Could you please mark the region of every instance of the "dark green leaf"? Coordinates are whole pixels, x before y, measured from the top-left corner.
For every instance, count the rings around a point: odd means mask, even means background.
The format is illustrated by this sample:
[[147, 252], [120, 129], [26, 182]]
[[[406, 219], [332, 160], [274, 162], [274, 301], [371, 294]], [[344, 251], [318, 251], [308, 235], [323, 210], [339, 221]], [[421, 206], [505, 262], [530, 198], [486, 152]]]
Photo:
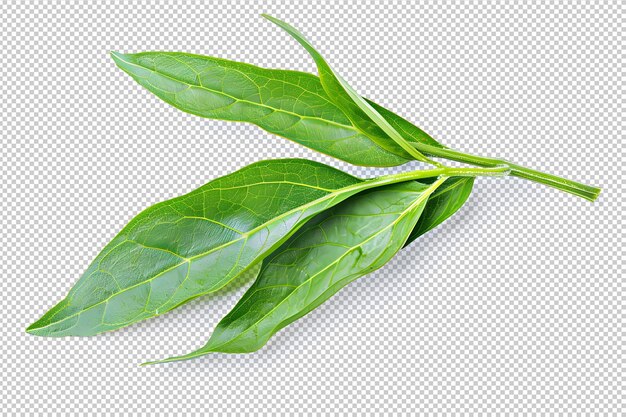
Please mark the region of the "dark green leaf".
[[419, 218], [429, 196], [445, 179], [440, 179], [429, 185], [411, 182], [381, 187], [361, 193], [318, 215], [309, 222], [264, 261], [258, 278], [234, 308], [218, 325], [207, 344], [198, 350], [183, 356], [168, 359], [164, 361], [188, 359], [213, 352], [241, 353], [254, 351], [262, 347], [277, 331], [306, 314], [329, 298], [340, 289], [352, 281], [383, 266], [404, 244]]
[[[451, 177], [446, 180], [429, 198], [422, 214], [415, 227], [411, 233], [405, 245], [406, 246], [425, 233], [433, 229], [455, 213], [467, 200], [472, 190], [474, 181], [474, 177]], [[419, 182], [426, 184], [432, 183], [434, 179], [421, 179]]]
[[277, 247], [312, 216], [363, 190], [390, 182], [383, 178], [364, 181], [322, 164], [304, 160], [287, 159], [260, 162], [213, 181], [188, 194], [156, 205], [140, 213], [107, 245], [64, 299], [28, 328], [29, 333], [45, 336], [90, 335], [118, 328], [166, 312], [192, 298], [220, 289]]

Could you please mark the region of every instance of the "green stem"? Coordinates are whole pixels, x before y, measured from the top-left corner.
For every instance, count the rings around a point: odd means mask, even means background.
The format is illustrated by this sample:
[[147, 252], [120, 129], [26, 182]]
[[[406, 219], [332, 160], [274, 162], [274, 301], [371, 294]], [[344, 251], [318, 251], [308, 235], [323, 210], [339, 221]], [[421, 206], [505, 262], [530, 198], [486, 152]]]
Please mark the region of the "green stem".
[[426, 154], [437, 157], [442, 157], [447, 159], [486, 167], [505, 166], [510, 169], [510, 175], [531, 180], [538, 183], [544, 184], [569, 193], [586, 199], [590, 201], [595, 201], [599, 195], [601, 190], [600, 188], [584, 184], [546, 173], [528, 168], [500, 159], [472, 155], [446, 148], [442, 148], [416, 142], [412, 142], [413, 146], [417, 149]]
[[485, 167], [486, 168], [446, 167], [442, 167], [426, 170], [419, 170], [387, 175], [369, 180], [378, 184], [383, 185], [408, 181], [434, 177], [443, 177], [464, 176], [468, 177], [487, 176], [494, 176], [499, 177], [508, 175], [510, 171], [509, 167], [505, 166]]

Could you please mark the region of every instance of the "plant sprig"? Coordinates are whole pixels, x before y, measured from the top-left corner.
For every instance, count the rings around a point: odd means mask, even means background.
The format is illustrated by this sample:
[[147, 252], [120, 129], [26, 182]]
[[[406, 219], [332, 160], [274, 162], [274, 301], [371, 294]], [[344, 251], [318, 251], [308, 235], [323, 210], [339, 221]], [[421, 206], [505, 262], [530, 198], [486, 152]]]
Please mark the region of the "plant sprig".
[[[240, 353], [259, 350], [276, 332], [314, 309], [347, 284], [387, 263], [400, 249], [446, 220], [468, 200], [476, 176], [518, 176], [594, 201], [601, 189], [497, 159], [477, 156], [447, 148], [410, 122], [358, 94], [327, 62], [296, 28], [278, 19], [262, 15], [292, 36], [315, 59], [319, 76], [293, 71], [262, 68], [217, 58], [173, 52], [146, 52], [134, 54], [110, 53], [115, 63], [141, 85], [175, 108], [206, 118], [247, 122], [315, 150], [353, 164], [377, 167], [397, 166], [413, 160], [433, 165], [432, 169], [409, 171], [367, 179], [357, 178], [323, 164], [300, 159], [283, 159], [258, 162], [207, 184], [183, 196], [157, 204], [137, 215], [100, 253], [64, 299], [26, 329], [29, 333], [41, 336], [88, 336], [123, 327], [164, 313], [196, 297], [219, 290], [257, 264], [262, 263], [256, 280], [232, 311], [219, 324], [205, 346], [189, 354], [164, 360], [170, 362], [217, 352]], [[471, 164], [475, 167], [449, 167], [433, 157]]]

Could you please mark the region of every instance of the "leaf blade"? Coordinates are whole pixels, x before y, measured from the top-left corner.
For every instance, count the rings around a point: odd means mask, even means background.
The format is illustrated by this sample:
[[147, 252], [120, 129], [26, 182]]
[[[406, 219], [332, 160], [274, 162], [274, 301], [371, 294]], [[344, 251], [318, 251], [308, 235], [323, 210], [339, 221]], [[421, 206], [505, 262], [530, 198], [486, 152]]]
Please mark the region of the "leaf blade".
[[[474, 177], [450, 177], [432, 194], [430, 195], [423, 212], [405, 244], [406, 247], [420, 236], [433, 229], [445, 221], [460, 209], [466, 202], [473, 188], [474, 181]], [[427, 179], [418, 181], [426, 184], [432, 182]]]
[[322, 164], [306, 160], [286, 159], [260, 162], [213, 181], [186, 195], [157, 204], [139, 214], [105, 247], [64, 299], [26, 330], [32, 334], [45, 336], [90, 335], [112, 330], [164, 313], [192, 298], [220, 289], [277, 247], [312, 216], [363, 190], [385, 183], [384, 178], [364, 181]]
[[364, 192], [349, 199], [329, 210], [316, 216], [265, 260], [258, 278], [229, 314], [221, 321], [205, 346], [189, 354], [167, 359], [161, 362], [189, 359], [213, 352], [237, 353], [252, 352], [263, 346], [272, 335], [282, 328], [308, 313], [350, 282], [384, 265], [403, 245], [421, 214], [428, 197], [446, 179], [440, 179], [429, 185], [413, 182], [391, 185]]
[[295, 27], [281, 20], [266, 14], [262, 14], [263, 17], [283, 29], [303, 47], [309, 53], [316, 63], [322, 85], [333, 102], [348, 115], [355, 125], [382, 147], [402, 157], [429, 163], [433, 162], [414, 148], [381, 114], [353, 89], [341, 76], [333, 70], [325, 59]]
[[[252, 123], [269, 132], [286, 138], [322, 153], [335, 157], [356, 165], [377, 166], [393, 166], [405, 163], [408, 159], [385, 150], [356, 128], [348, 117], [329, 99], [319, 81], [314, 75], [293, 71], [266, 69], [247, 64], [210, 57], [174, 52], [146, 52], [135, 54], [110, 53], [117, 66], [132, 77], [135, 81], [167, 103], [185, 112], [206, 118]], [[201, 75], [193, 75], [192, 70]]]
[[445, 148], [442, 144], [433, 138], [423, 130], [397, 114], [366, 98], [364, 98], [370, 106], [371, 106], [390, 124], [403, 136], [406, 141], [411, 142], [419, 142], [424, 144], [441, 148]]

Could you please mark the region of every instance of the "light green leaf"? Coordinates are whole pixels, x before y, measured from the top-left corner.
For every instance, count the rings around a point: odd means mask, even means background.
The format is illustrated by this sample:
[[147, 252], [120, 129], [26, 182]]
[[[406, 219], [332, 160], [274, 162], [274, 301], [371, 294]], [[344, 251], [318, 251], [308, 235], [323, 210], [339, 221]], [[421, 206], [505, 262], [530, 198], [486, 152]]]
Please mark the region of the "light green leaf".
[[408, 156], [397, 155], [382, 148], [353, 124], [351, 120], [328, 98], [318, 78], [311, 74], [292, 71], [266, 69], [247, 64], [210, 57], [172, 52], [147, 52], [135, 54], [110, 53], [117, 65], [141, 85], [169, 104], [185, 112], [208, 118], [252, 123], [271, 133], [281, 136], [315, 150], [356, 165], [373, 166], [393, 166], [402, 164], [410, 160]]
[[355, 125], [379, 145], [391, 152], [405, 158], [412, 158], [420, 161], [432, 163], [429, 159], [418, 151], [372, 106], [353, 89], [340, 75], [333, 70], [323, 57], [297, 29], [285, 22], [271, 16], [263, 14], [262, 16], [274, 23], [284, 30], [306, 49], [316, 63], [322, 85], [327, 94], [336, 105], [345, 112]]
[[361, 193], [318, 215], [310, 221], [264, 261], [258, 278], [228, 315], [220, 322], [206, 345], [198, 350], [189, 354], [164, 360], [169, 361], [188, 359], [214, 352], [239, 353], [252, 352], [262, 347], [277, 331], [311, 311], [353, 280], [379, 268], [392, 258], [404, 244], [419, 218], [428, 198], [446, 179], [442, 178], [429, 185], [413, 182], [385, 186]]
[[192, 298], [220, 289], [268, 254], [314, 215], [363, 190], [382, 185], [407, 180], [401, 176], [395, 178], [383, 177], [364, 181], [322, 164], [306, 160], [286, 159], [255, 163], [234, 173], [215, 180], [186, 195], [160, 203], [140, 213], [106, 246], [63, 300], [27, 329], [30, 334], [46, 336], [90, 335], [119, 328], [164, 313]]

